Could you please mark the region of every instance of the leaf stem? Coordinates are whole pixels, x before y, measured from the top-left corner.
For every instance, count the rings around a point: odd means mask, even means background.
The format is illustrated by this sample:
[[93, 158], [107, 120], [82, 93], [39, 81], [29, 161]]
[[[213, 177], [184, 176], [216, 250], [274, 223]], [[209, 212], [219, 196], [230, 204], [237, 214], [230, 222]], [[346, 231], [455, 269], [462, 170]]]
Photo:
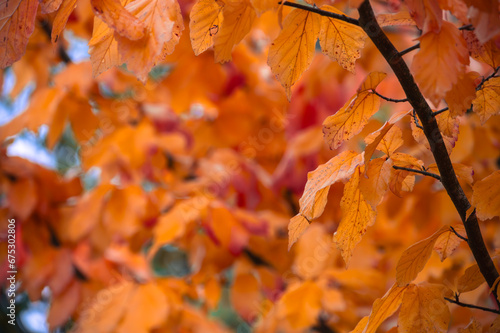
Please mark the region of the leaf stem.
[[353, 18], [343, 15], [338, 14], [320, 9], [316, 7], [296, 3], [287, 1], [283, 1], [285, 2], [279, 2], [279, 4], [283, 3], [283, 5], [300, 9], [319, 14], [319, 15], [329, 17], [340, 20], [353, 25], [359, 26], [359, 21]]
[[441, 181], [441, 177], [439, 175], [429, 172], [421, 170], [403, 167], [397, 166], [393, 166], [394, 169], [398, 170], [402, 170], [416, 173], [434, 178], [440, 181]]
[[434, 116], [434, 117], [444, 112], [450, 110], [448, 109], [450, 108], [446, 107], [442, 109], [434, 112], [433, 111], [432, 116]]
[[399, 56], [401, 57], [406, 54], [410, 52], [419, 48], [420, 48], [420, 43], [417, 44], [412, 46], [406, 49], [399, 52]]
[[482, 80], [476, 88], [476, 91], [479, 91], [486, 82], [495, 76], [500, 69], [500, 66], [497, 66], [492, 73], [488, 76], [482, 79]]
[[471, 308], [493, 313], [500, 314], [500, 310], [493, 309], [485, 307], [475, 305], [466, 303], [460, 302], [458, 298], [458, 295], [455, 295], [455, 300], [445, 297], [443, 298], [448, 302], [456, 304], [462, 307]]
[[397, 103], [408, 102], [408, 100], [407, 98], [403, 99], [395, 99], [389, 98], [380, 94], [376, 91], [372, 89], [372, 91], [374, 94], [387, 101]]

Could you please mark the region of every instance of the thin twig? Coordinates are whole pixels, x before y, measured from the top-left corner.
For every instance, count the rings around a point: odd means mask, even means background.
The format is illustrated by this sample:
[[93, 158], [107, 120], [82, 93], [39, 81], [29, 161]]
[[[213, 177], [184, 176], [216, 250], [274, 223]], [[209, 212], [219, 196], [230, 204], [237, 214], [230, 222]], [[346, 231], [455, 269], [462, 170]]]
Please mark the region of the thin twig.
[[458, 296], [456, 294], [456, 300], [451, 299], [446, 297], [444, 299], [449, 302], [452, 303], [456, 304], [463, 307], [476, 309], [488, 312], [497, 313], [495, 314], [500, 314], [500, 310], [493, 309], [484, 307], [478, 306], [471, 304], [461, 302], [458, 300]]
[[393, 166], [394, 169], [407, 171], [416, 173], [427, 176], [432, 177], [440, 181], [441, 181], [441, 177], [439, 175], [429, 172], [421, 170], [409, 168], [396, 166]]
[[466, 30], [473, 31], [475, 29], [472, 24], [466, 24], [468, 25], [464, 25], [458, 28], [460, 30]]
[[419, 48], [420, 48], [420, 43], [417, 44], [412, 46], [404, 50], [399, 52], [399, 56], [402, 56], [410, 52]]
[[467, 242], [468, 242], [468, 239], [465, 237], [459, 234], [453, 227], [454, 226], [450, 226], [451, 231], [459, 238]]
[[416, 127], [423, 130], [423, 128], [419, 123], [416, 113], [416, 112], [413, 108], [413, 117]]
[[434, 112], [433, 111], [432, 116], [436, 116], [444, 112], [450, 110], [448, 109], [450, 108], [446, 107], [442, 109]]
[[395, 99], [389, 98], [380, 94], [376, 91], [372, 89], [372, 91], [374, 94], [387, 101], [397, 103], [407, 102], [408, 100], [407, 98], [403, 99]]
[[[283, 5], [300, 9], [304, 10], [318, 14], [322, 16], [330, 17], [336, 19], [358, 26], [359, 26], [359, 24], [358, 20], [351, 18], [347, 16], [338, 14], [320, 9], [316, 7], [305, 5], [287, 1], [285, 1], [284, 0]], [[281, 4], [283, 2], [278, 2]]]
[[499, 66], [494, 69], [494, 70], [490, 75], [482, 79], [482, 80], [476, 88], [476, 91], [479, 91], [486, 82], [495, 76], [500, 69], [500, 66]]

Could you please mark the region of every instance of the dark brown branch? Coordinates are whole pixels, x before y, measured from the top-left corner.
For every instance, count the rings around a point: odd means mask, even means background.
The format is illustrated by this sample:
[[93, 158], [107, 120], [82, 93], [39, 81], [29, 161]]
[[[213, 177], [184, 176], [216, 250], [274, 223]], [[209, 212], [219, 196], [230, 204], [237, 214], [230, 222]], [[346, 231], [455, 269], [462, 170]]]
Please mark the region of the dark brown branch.
[[500, 314], [500, 311], [498, 310], [480, 306], [478, 306], [471, 304], [461, 302], [458, 300], [458, 296], [456, 296], [456, 300], [451, 299], [446, 297], [444, 299], [449, 302], [452, 303], [456, 304], [462, 307], [471, 308], [493, 313]]
[[283, 4], [283, 5], [300, 9], [315, 13], [316, 13], [322, 16], [329, 17], [349, 23], [354, 25], [359, 26], [359, 24], [358, 20], [351, 18], [347, 16], [338, 14], [320, 9], [316, 7], [296, 3], [287, 1], [286, 0]]
[[415, 124], [416, 127], [423, 130], [423, 128], [419, 123], [416, 113], [417, 112], [413, 109], [412, 115], [414, 120]]
[[450, 226], [450, 230], [459, 238], [467, 242], [468, 242], [468, 239], [465, 237], [459, 234], [453, 227], [454, 226]]
[[[475, 212], [466, 219], [466, 213], [469, 208], [470, 204], [459, 183], [455, 173], [435, 117], [433, 116], [432, 111], [418, 87], [407, 65], [397, 50], [379, 26], [372, 8], [368, 0], [365, 0], [358, 9], [360, 16], [359, 21], [360, 25], [374, 43], [391, 67], [398, 79], [408, 99], [418, 116], [422, 124], [424, 133], [427, 138], [438, 168], [443, 186], [454, 204], [464, 224], [470, 248], [482, 274], [495, 295], [497, 286], [493, 285], [499, 276], [483, 240]], [[500, 307], [500, 302], [496, 301]]]
[[490, 75], [482, 79], [482, 80], [478, 85], [476, 88], [476, 91], [480, 90], [483, 86], [485, 82], [486, 82], [495, 76], [500, 69], [500, 66], [499, 66], [494, 69], [494, 71]]
[[439, 175], [425, 171], [416, 169], [409, 168], [396, 166], [393, 166], [393, 168], [397, 170], [402, 170], [417, 173], [422, 175], [431, 177], [441, 181], [441, 179]]
[[473, 31], [475, 29], [472, 24], [466, 24], [468, 25], [464, 25], [458, 28], [460, 30], [466, 30]]
[[408, 102], [408, 100], [407, 98], [403, 99], [394, 99], [386, 97], [378, 93], [377, 91], [373, 90], [372, 91], [373, 93], [383, 99], [387, 101], [397, 103]]

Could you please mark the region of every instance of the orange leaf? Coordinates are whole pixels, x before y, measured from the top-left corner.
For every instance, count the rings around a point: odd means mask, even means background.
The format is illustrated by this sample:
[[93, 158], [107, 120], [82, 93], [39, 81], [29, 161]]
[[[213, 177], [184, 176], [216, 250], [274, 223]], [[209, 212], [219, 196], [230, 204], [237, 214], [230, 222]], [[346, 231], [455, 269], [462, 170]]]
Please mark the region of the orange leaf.
[[342, 212], [342, 218], [333, 239], [337, 246], [341, 251], [342, 256], [347, 266], [348, 266], [354, 248], [359, 242], [366, 231], [367, 227], [374, 224], [376, 216], [376, 212], [366, 200], [359, 188], [359, 182], [361, 171], [359, 166], [345, 186], [343, 196], [340, 205]]
[[[300, 200], [300, 212], [307, 220], [311, 221], [321, 215], [324, 209], [326, 202], [326, 196], [327, 188], [334, 183], [348, 179], [353, 173], [356, 167], [363, 163], [363, 156], [352, 151], [345, 151], [329, 160], [328, 162], [320, 166], [315, 170], [308, 173], [308, 180], [305, 186], [304, 192]], [[324, 197], [324, 200], [317, 199]]]
[[362, 332], [365, 333], [375, 333], [380, 325], [384, 321], [389, 317], [400, 307], [403, 297], [404, 293], [408, 287], [400, 287], [395, 284], [387, 292], [383, 297], [376, 300], [373, 304], [372, 310], [368, 319], [368, 322], [365, 328]]
[[285, 20], [283, 25], [283, 29], [279, 35], [270, 46], [269, 51], [268, 62], [272, 72], [283, 86], [289, 99], [291, 95], [291, 88], [311, 63], [315, 52], [315, 46], [318, 35], [320, 31], [320, 16], [310, 12], [301, 10], [292, 10]]
[[[354, 73], [354, 63], [360, 56], [360, 50], [365, 46], [365, 40], [367, 36], [360, 27], [337, 20], [326, 16], [322, 16], [319, 37], [321, 48], [324, 54], [328, 55], [333, 61], [337, 61], [343, 68]], [[332, 6], [322, 6], [321, 9], [326, 11], [335, 13], [341, 15], [345, 15], [344, 13]]]
[[374, 208], [381, 202], [388, 188], [389, 183], [392, 170], [393, 163], [391, 159], [378, 158], [371, 161], [366, 166], [366, 175], [361, 177], [359, 183], [359, 188], [366, 201]]
[[190, 14], [190, 22], [189, 26], [190, 32], [190, 37], [193, 50], [196, 56], [200, 54], [213, 45], [213, 39], [218, 34], [219, 30], [222, 26], [223, 20], [222, 9], [223, 11], [224, 4], [217, 0], [200, 0], [192, 7]]
[[500, 316], [497, 316], [496, 318], [491, 325], [488, 331], [488, 333], [495, 333], [500, 332]]
[[47, 318], [47, 322], [49, 325], [49, 330], [52, 331], [56, 328], [61, 326], [65, 324], [71, 316], [71, 315], [77, 308], [81, 300], [81, 286], [79, 282], [73, 281], [62, 293], [53, 296], [51, 302], [49, 312]]
[[5, 68], [11, 65], [22, 57], [26, 51], [28, 40], [35, 28], [35, 21], [39, 0], [3, 0], [0, 9], [0, 68]]
[[474, 264], [466, 269], [463, 275], [459, 277], [457, 284], [457, 291], [460, 293], [471, 291], [477, 288], [486, 281], [481, 273], [478, 265]]
[[134, 72], [139, 80], [145, 83], [149, 72], [156, 63], [164, 57], [163, 51], [168, 42], [173, 39], [176, 40], [175, 33], [176, 30], [183, 30], [183, 26], [179, 26], [179, 16], [181, 16], [179, 5], [175, 0], [157, 0], [153, 1], [141, 0], [135, 0], [124, 7], [134, 16], [140, 18], [146, 27], [146, 32], [143, 38], [133, 41], [121, 36], [114, 34], [118, 44], [118, 50], [122, 61], [126, 63], [128, 69]]
[[451, 314], [447, 304], [444, 299], [445, 293], [445, 287], [441, 285], [424, 283], [419, 285], [409, 285], [404, 294], [398, 321], [398, 332], [430, 332], [443, 333], [448, 332], [448, 328], [451, 318]]
[[439, 102], [458, 80], [460, 73], [464, 71], [464, 66], [469, 64], [469, 55], [465, 41], [456, 27], [451, 23], [446, 21], [442, 23], [442, 29], [438, 32], [429, 32], [420, 37], [420, 51], [415, 56], [411, 68], [417, 82], [423, 94], [432, 101], [436, 106]]
[[398, 286], [403, 286], [407, 285], [415, 279], [420, 271], [422, 270], [429, 259], [437, 239], [440, 235], [449, 230], [449, 227], [443, 226], [442, 228], [429, 237], [411, 246], [406, 250], [404, 251], [399, 260], [396, 269], [396, 278]]
[[118, 45], [114, 37], [114, 31], [106, 25], [103, 21], [96, 17], [94, 19], [94, 25], [92, 37], [89, 43], [89, 52], [92, 65], [92, 73], [94, 77], [96, 77], [113, 66], [117, 66], [121, 64], [117, 45]]
[[292, 246], [305, 231], [309, 225], [309, 221], [303, 216], [300, 213], [291, 219], [288, 228], [289, 237], [289, 241], [288, 250], [290, 250]]
[[393, 127], [392, 124], [387, 123], [388, 126], [385, 126], [379, 130], [368, 135], [365, 139], [367, 146], [365, 150], [365, 157], [368, 149], [371, 154], [375, 149], [382, 151], [390, 157], [392, 153], [401, 146], [402, 146], [404, 142], [402, 136], [402, 130], [398, 127]]
[[374, 89], [386, 75], [385, 73], [374, 72], [369, 75], [358, 90], [358, 93], [354, 96], [338, 111], [324, 120], [323, 125], [323, 132], [327, 143], [331, 149], [336, 149], [345, 141], [351, 138], [360, 132], [368, 122], [369, 118], [378, 111], [380, 104], [380, 98], [367, 90]]
[[[436, 241], [434, 246], [434, 250], [436, 251], [439, 256], [441, 261], [443, 261], [453, 253], [462, 241], [461, 237], [460, 239], [451, 229], [447, 232], [445, 232], [438, 237]], [[458, 225], [454, 226], [455, 231], [460, 234], [465, 234], [465, 230], [462, 223]]]
[[467, 43], [468, 48], [470, 53], [473, 58], [477, 60], [485, 63], [489, 65], [493, 68], [499, 67], [500, 63], [500, 49], [498, 48], [493, 40], [491, 40], [483, 44], [478, 40], [476, 36], [474, 31], [470, 31], [464, 30], [462, 33]]
[[437, 0], [407, 0], [406, 3], [409, 9], [410, 14], [415, 21], [418, 27], [426, 33], [430, 31], [437, 33], [440, 31], [442, 23], [442, 11]]
[[[414, 183], [415, 179], [415, 175], [409, 171], [394, 169], [394, 168], [390, 171], [392, 172], [391, 177], [389, 184], [389, 188], [396, 196], [401, 197], [402, 195], [401, 191], [406, 191], [408, 192], [413, 190]], [[420, 170], [423, 165], [423, 162], [407, 154], [403, 153], [394, 153], [391, 157], [394, 166], [396, 166]]]
[[[470, 185], [472, 185], [474, 172], [472, 168], [472, 167], [457, 163], [453, 163], [453, 168], [459, 180], [461, 180]], [[440, 175], [439, 170], [436, 164], [434, 163], [426, 167], [429, 172], [437, 173], [436, 174]]]
[[95, 15], [107, 24], [111, 28], [115, 30], [118, 34], [131, 40], [137, 40], [143, 37], [145, 32], [145, 26], [143, 22], [127, 11], [119, 0], [91, 0], [91, 4]]
[[482, 124], [483, 124], [493, 115], [497, 115], [500, 111], [500, 77], [494, 77], [489, 80], [483, 84], [482, 88], [476, 93], [476, 97], [473, 101], [473, 111], [478, 114]]
[[476, 97], [476, 87], [475, 80], [478, 74], [474, 72], [469, 72], [467, 73], [460, 73], [457, 81], [446, 94], [445, 99], [448, 105], [450, 114], [453, 118], [459, 116], [464, 115], [465, 113], [470, 107], [473, 101]]
[[250, 272], [237, 274], [230, 289], [230, 293], [231, 303], [239, 315], [248, 322], [255, 320], [259, 310], [262, 299], [262, 295], [260, 293], [260, 286], [256, 276]]
[[17, 217], [25, 221], [31, 214], [35, 208], [37, 203], [38, 196], [37, 192], [37, 188], [35, 182], [32, 178], [23, 178], [12, 181], [8, 181], [7, 189], [6, 193], [10, 211]]
[[52, 13], [53, 12], [59, 9], [60, 6], [63, 1], [64, 0], [40, 0], [41, 13], [44, 14]]
[[52, 43], [56, 43], [59, 39], [59, 38], [65, 27], [68, 20], [76, 5], [77, 0], [64, 0], [58, 10], [53, 22], [51, 36]]
[[496, 171], [491, 174], [480, 181], [475, 183], [473, 187], [472, 206], [476, 207], [476, 211], [477, 217], [483, 220], [495, 217], [496, 216], [500, 216], [500, 186], [497, 185], [500, 183], [500, 171]]
[[381, 14], [377, 15], [377, 21], [381, 27], [390, 26], [399, 26], [416, 25], [415, 21], [414, 21], [409, 12], [405, 11], [401, 11], [396, 13]]
[[256, 17], [256, 14], [249, 0], [226, 0], [222, 10], [224, 19], [214, 38], [214, 43], [215, 61], [218, 62], [223, 63], [231, 60], [231, 54], [234, 46], [238, 44], [247, 34], [249, 32]]
[[295, 329], [303, 329], [310, 326], [315, 323], [322, 306], [321, 301], [323, 293], [321, 289], [315, 282], [308, 280], [299, 285], [294, 288], [287, 289], [287, 290], [279, 302], [280, 304], [278, 315], [283, 320], [287, 320], [290, 325]]

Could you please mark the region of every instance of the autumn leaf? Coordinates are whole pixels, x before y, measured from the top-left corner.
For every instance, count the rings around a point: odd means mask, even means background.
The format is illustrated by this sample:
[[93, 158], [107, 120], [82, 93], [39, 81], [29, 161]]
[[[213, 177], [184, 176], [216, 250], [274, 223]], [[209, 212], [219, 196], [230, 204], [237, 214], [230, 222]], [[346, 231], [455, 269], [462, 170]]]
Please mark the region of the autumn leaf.
[[96, 16], [104, 22], [111, 28], [117, 32], [118, 34], [131, 40], [138, 40], [144, 36], [145, 28], [144, 23], [127, 11], [119, 0], [91, 0], [92, 7]]
[[[452, 254], [463, 240], [463, 239], [459, 238], [452, 230], [450, 225], [450, 230], [440, 235], [436, 240], [434, 245], [434, 249], [439, 256], [441, 261], [443, 261]], [[454, 230], [460, 235], [465, 234], [465, 230], [462, 224], [453, 226]]]
[[331, 149], [337, 149], [343, 142], [348, 140], [360, 132], [367, 123], [369, 118], [378, 111], [380, 104], [380, 98], [368, 90], [374, 89], [386, 75], [385, 73], [374, 72], [369, 75], [359, 89], [357, 94], [350, 99], [339, 111], [325, 119], [323, 123], [323, 132], [327, 143]]
[[56, 43], [59, 39], [66, 25], [68, 20], [76, 5], [77, 0], [64, 0], [61, 4], [57, 12], [53, 22], [52, 27], [51, 37], [52, 43]]
[[[415, 179], [415, 175], [409, 171], [397, 169], [393, 168], [390, 180], [389, 185], [390, 190], [397, 196], [402, 197], [402, 191], [406, 191], [408, 192], [413, 190]], [[407, 154], [403, 153], [394, 153], [391, 157], [394, 166], [420, 170], [423, 165], [423, 162]]]
[[92, 65], [92, 71], [93, 77], [96, 77], [113, 66], [118, 66], [121, 64], [118, 49], [118, 45], [114, 37], [114, 31], [106, 25], [103, 21], [96, 17], [94, 19], [94, 25], [92, 37], [89, 42], [89, 52]]
[[189, 24], [191, 44], [195, 55], [199, 55], [213, 45], [214, 37], [219, 33], [219, 29], [221, 29], [223, 22], [223, 17], [222, 12], [224, 4], [217, 0], [200, 0], [192, 7], [190, 14], [190, 24]]
[[464, 66], [469, 64], [469, 56], [465, 41], [456, 27], [451, 23], [446, 21], [442, 23], [441, 31], [437, 32], [430, 31], [419, 38], [420, 42], [420, 50], [415, 56], [411, 66], [415, 79], [424, 95], [437, 105], [440, 101], [458, 80], [460, 73], [464, 71]]
[[[337, 61], [343, 68], [354, 73], [354, 63], [360, 56], [360, 50], [364, 47], [366, 35], [360, 27], [338, 20], [326, 16], [322, 16], [321, 19], [319, 38], [321, 48], [324, 54], [328, 55], [333, 61]], [[321, 9], [330, 12], [341, 15], [345, 15], [344, 13], [332, 6], [322, 6]]]
[[291, 219], [288, 228], [289, 237], [288, 246], [288, 250], [290, 250], [292, 246], [305, 231], [309, 225], [309, 221], [303, 216], [300, 214], [297, 215]]
[[476, 97], [476, 89], [475, 80], [478, 74], [474, 72], [469, 72], [467, 73], [460, 73], [457, 81], [445, 95], [445, 99], [448, 105], [451, 116], [455, 117], [464, 115], [467, 110], [471, 107], [472, 102]]
[[417, 285], [409, 285], [405, 291], [404, 294], [398, 321], [398, 332], [448, 332], [448, 329], [451, 317], [450, 311], [444, 298], [445, 294], [445, 287], [441, 285], [424, 283]]
[[321, 307], [322, 291], [315, 282], [309, 280], [302, 283], [294, 288], [292, 288], [283, 295], [280, 301], [280, 306], [278, 316], [288, 322], [294, 329], [302, 329], [311, 325], [315, 322]]
[[179, 25], [178, 17], [181, 16], [179, 5], [175, 0], [157, 0], [153, 1], [137, 0], [126, 5], [125, 8], [130, 14], [141, 19], [146, 28], [146, 32], [143, 38], [137, 40], [133, 40], [114, 34], [118, 44], [118, 50], [121, 61], [127, 64], [127, 68], [135, 73], [139, 80], [144, 83], [147, 79], [148, 73], [155, 64], [164, 57], [163, 49], [171, 39], [178, 40], [175, 35], [176, 31], [183, 31], [183, 25]]
[[472, 101], [473, 107], [473, 111], [478, 114], [482, 124], [484, 124], [491, 116], [499, 113], [500, 107], [500, 77], [494, 77], [484, 83], [481, 89], [476, 92], [476, 98]]
[[337, 246], [341, 251], [342, 256], [347, 266], [348, 266], [354, 248], [359, 242], [366, 231], [367, 227], [374, 224], [376, 216], [376, 212], [364, 197], [359, 187], [360, 186], [361, 168], [358, 166], [352, 177], [347, 183], [344, 189], [344, 193], [340, 203], [342, 214], [342, 218], [333, 239]]
[[[304, 192], [300, 200], [300, 212], [307, 220], [311, 221], [321, 215], [326, 204], [325, 192], [334, 183], [348, 179], [354, 172], [356, 167], [363, 162], [363, 156], [351, 151], [346, 151], [329, 160], [329, 161], [308, 174], [308, 180], [305, 186]], [[322, 200], [317, 200], [322, 198]]]
[[51, 13], [57, 10], [59, 10], [58, 9], [63, 1], [64, 0], [41, 0], [40, 3], [40, 8], [42, 13], [45, 14]]
[[474, 31], [470, 31], [464, 30], [462, 33], [467, 43], [467, 46], [472, 57], [477, 60], [485, 63], [489, 65], [494, 69], [500, 65], [500, 51], [493, 40], [491, 40], [485, 43], [481, 43], [478, 39]]
[[11, 65], [22, 57], [26, 50], [29, 38], [33, 32], [35, 27], [35, 21], [39, 0], [3, 0], [0, 4], [0, 68], [5, 68]]
[[292, 10], [283, 23], [283, 29], [279, 35], [270, 46], [269, 50], [268, 63], [272, 72], [283, 86], [289, 99], [291, 96], [291, 88], [311, 63], [315, 52], [315, 46], [320, 30], [320, 17], [307, 11], [297, 10]]
[[[226, 0], [222, 9], [223, 21], [214, 37], [214, 45], [215, 61], [218, 62], [223, 63], [231, 60], [231, 54], [233, 49], [247, 34], [249, 32], [256, 17], [256, 13], [252, 6], [250, 0]], [[212, 29], [213, 25], [208, 28]], [[216, 31], [208, 30], [214, 32]]]
[[397, 285], [402, 286], [407, 285], [415, 279], [420, 271], [423, 269], [430, 257], [436, 241], [440, 235], [449, 230], [449, 227], [445, 226], [429, 237], [413, 245], [403, 252], [396, 266], [396, 275]]
[[460, 293], [471, 291], [477, 288], [486, 281], [481, 273], [478, 265], [474, 264], [466, 269], [463, 275], [459, 277], [457, 284], [457, 291]]
[[386, 13], [377, 15], [377, 20], [378, 24], [382, 27], [389, 26], [397, 26], [416, 25], [415, 21], [414, 21], [409, 12], [405, 11], [399, 11], [401, 12], [393, 13]]
[[476, 207], [476, 213], [478, 217], [482, 220], [492, 218], [496, 216], [500, 216], [500, 187], [497, 185], [500, 180], [500, 171], [496, 171], [491, 174], [480, 181], [476, 182], [473, 187], [472, 206]]
[[372, 207], [374, 209], [380, 204], [388, 188], [392, 169], [393, 161], [390, 159], [378, 158], [370, 161], [365, 167], [366, 175], [361, 176], [359, 182], [359, 188], [364, 198]]
[[[408, 287], [407, 286], [401, 287], [397, 286], [395, 283], [387, 292], [383, 297], [378, 299], [373, 303], [372, 310], [369, 317], [366, 325], [363, 330], [359, 329], [359, 332], [370, 333], [375, 333], [378, 327], [399, 308], [403, 299], [403, 296]], [[357, 330], [361, 323], [356, 327]]]
[[443, 24], [442, 19], [442, 11], [439, 5], [439, 1], [429, 0], [410, 0], [406, 2], [411, 16], [415, 21], [419, 29], [423, 30], [424, 34], [430, 31], [437, 33], [439, 32]]

